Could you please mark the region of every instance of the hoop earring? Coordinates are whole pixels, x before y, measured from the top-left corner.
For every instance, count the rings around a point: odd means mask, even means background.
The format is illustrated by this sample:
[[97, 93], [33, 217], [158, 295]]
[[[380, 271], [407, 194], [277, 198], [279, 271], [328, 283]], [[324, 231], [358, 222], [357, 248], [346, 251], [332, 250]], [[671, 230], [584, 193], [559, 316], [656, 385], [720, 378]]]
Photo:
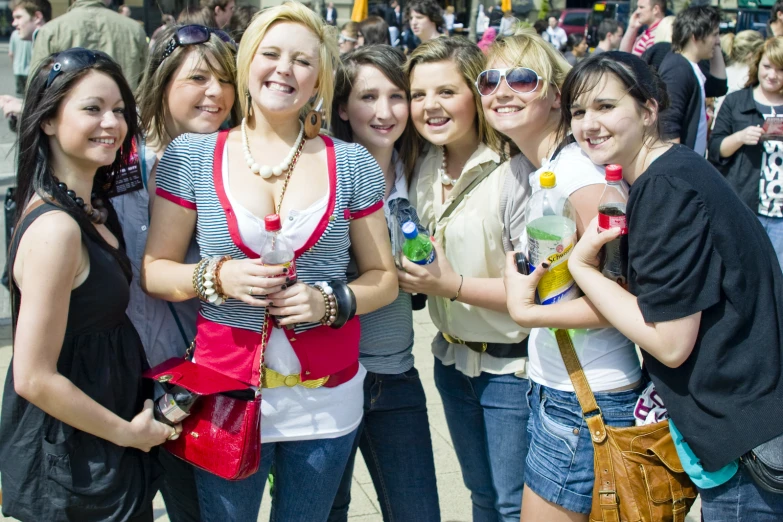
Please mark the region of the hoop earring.
[[316, 138], [320, 133], [322, 123], [321, 110], [323, 103], [323, 99], [321, 99], [314, 109], [308, 112], [305, 119], [305, 137], [309, 140]]

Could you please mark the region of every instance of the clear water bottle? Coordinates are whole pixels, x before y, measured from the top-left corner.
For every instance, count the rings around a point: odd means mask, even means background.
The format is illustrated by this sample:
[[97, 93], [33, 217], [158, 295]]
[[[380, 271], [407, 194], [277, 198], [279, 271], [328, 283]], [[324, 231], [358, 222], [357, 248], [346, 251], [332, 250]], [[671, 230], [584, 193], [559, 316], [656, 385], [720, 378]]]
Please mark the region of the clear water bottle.
[[533, 194], [528, 202], [526, 211], [527, 221], [528, 256], [531, 272], [542, 262], [549, 263], [548, 271], [540, 281], [537, 290], [537, 302], [545, 305], [578, 297], [579, 291], [568, 269], [567, 261], [577, 241], [576, 221], [573, 208], [566, 198], [561, 197], [553, 190], [556, 186], [556, 175], [552, 172], [543, 172], [540, 176], [541, 189]]
[[169, 388], [167, 392], [156, 401], [154, 409], [154, 415], [157, 420], [170, 426], [174, 426], [189, 416], [191, 408], [200, 396], [180, 386], [174, 385]]
[[261, 254], [262, 263], [267, 266], [280, 266], [288, 269], [287, 276], [291, 283], [296, 282], [295, 251], [289, 240], [281, 234], [282, 226], [279, 214], [271, 214], [264, 217], [265, 227], [267, 233], [267, 237], [262, 247]]
[[622, 285], [626, 285], [627, 259], [627, 249], [624, 244], [627, 240], [628, 230], [626, 212], [628, 192], [622, 178], [622, 167], [618, 165], [608, 165], [605, 170], [606, 180], [606, 186], [599, 202], [598, 215], [598, 232], [620, 227], [621, 235], [603, 246], [599, 256], [601, 273], [606, 277]]
[[432, 243], [429, 237], [419, 232], [415, 224], [411, 221], [406, 221], [402, 226], [403, 235], [407, 239], [403, 245], [403, 253], [411, 262], [421, 265], [431, 264], [434, 261], [436, 254]]

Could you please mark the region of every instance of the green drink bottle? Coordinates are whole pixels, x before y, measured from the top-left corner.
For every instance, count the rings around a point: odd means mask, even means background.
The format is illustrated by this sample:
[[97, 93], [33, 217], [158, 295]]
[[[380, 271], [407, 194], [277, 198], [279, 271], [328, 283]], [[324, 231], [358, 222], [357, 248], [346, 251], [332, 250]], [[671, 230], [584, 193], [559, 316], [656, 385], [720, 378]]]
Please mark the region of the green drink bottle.
[[414, 263], [424, 265], [432, 263], [435, 258], [435, 251], [431, 241], [426, 235], [420, 234], [415, 224], [411, 221], [406, 221], [402, 226], [402, 231], [406, 240], [402, 248], [404, 256]]

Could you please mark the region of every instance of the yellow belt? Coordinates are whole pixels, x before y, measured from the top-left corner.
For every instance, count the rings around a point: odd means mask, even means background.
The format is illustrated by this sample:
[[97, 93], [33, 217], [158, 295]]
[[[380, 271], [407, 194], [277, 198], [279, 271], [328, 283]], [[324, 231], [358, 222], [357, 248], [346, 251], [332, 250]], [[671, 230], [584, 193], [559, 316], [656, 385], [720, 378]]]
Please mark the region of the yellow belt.
[[472, 350], [477, 352], [482, 353], [486, 351], [489, 343], [484, 342], [466, 341], [442, 332], [444, 339], [448, 342], [452, 344], [458, 344], [466, 346]]
[[312, 380], [302, 380], [300, 374], [285, 375], [268, 368], [264, 368], [263, 373], [263, 388], [275, 388], [284, 386], [293, 387], [299, 385], [311, 389], [322, 387], [328, 380], [330, 376]]

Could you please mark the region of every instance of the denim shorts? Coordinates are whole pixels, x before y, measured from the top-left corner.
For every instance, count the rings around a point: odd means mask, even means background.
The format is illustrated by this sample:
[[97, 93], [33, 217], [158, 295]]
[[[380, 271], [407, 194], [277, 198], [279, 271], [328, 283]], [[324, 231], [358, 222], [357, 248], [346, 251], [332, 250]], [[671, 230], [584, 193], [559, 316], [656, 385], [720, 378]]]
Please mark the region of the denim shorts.
[[[539, 496], [570, 511], [578, 513], [589, 513], [591, 509], [594, 478], [594, 465], [592, 441], [575, 394], [546, 387], [531, 381], [528, 399], [530, 410], [528, 429], [529, 450], [526, 462], [525, 484]], [[615, 427], [633, 426], [635, 422], [633, 415], [635, 404], [644, 386], [640, 384], [636, 389], [617, 392], [599, 392], [594, 394], [606, 424]]]

